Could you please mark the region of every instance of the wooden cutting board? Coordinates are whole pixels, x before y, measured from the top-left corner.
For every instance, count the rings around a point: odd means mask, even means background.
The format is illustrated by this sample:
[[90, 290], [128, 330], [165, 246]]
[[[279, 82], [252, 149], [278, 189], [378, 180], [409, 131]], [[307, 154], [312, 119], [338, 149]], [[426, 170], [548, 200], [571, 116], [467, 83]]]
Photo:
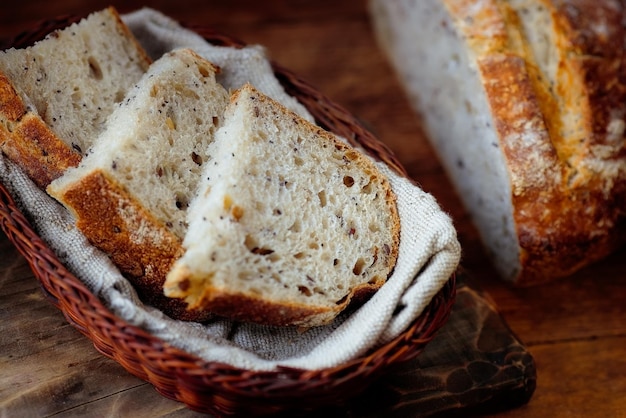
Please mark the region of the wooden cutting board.
[[[488, 295], [480, 291], [465, 273], [460, 273], [458, 279], [457, 297], [449, 320], [421, 355], [384, 377], [351, 403], [325, 412], [332, 417], [383, 417], [387, 418], [468, 416], [472, 414], [483, 414], [514, 408], [528, 402], [534, 393], [536, 382], [536, 369], [533, 357], [500, 316]], [[315, 416], [322, 415], [319, 411]]]

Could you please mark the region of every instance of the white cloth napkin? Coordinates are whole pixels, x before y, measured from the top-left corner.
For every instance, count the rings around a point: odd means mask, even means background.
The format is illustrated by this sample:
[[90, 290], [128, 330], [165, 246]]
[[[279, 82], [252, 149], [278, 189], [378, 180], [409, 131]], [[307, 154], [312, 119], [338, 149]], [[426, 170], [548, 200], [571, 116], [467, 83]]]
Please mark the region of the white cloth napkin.
[[[364, 305], [350, 314], [344, 313], [329, 325], [310, 329], [304, 332], [295, 328], [270, 327], [219, 319], [201, 324], [172, 320], [157, 310], [140, 302], [133, 289], [104, 254], [91, 246], [76, 228], [69, 212], [39, 189], [13, 164], [0, 155], [0, 179], [23, 211], [32, 221], [36, 230], [72, 272], [119, 317], [146, 330], [166, 342], [208, 361], [222, 362], [235, 367], [253, 370], [274, 370], [280, 366], [313, 369], [333, 367], [356, 358], [374, 347], [389, 341], [405, 330], [420, 314], [453, 273], [459, 262], [461, 250], [452, 221], [440, 208], [434, 198], [381, 163], [376, 164], [387, 175], [396, 194], [401, 223], [401, 242], [397, 264], [387, 283]], [[286, 93], [275, 77], [262, 47], [254, 46], [238, 49], [208, 45], [199, 35], [181, 27], [178, 23], [154, 10], [145, 8], [122, 17], [149, 53], [155, 58], [174, 48], [189, 47], [222, 68], [219, 80], [228, 89], [234, 90], [247, 82], [307, 118], [312, 119], [304, 107]]]

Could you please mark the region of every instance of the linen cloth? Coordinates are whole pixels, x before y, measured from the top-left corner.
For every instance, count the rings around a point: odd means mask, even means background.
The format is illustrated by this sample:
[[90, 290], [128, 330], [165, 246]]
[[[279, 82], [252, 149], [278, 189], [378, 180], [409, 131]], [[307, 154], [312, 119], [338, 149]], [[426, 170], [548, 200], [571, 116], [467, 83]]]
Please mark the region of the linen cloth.
[[[358, 357], [372, 348], [390, 341], [405, 330], [420, 314], [453, 273], [459, 262], [461, 250], [452, 221], [440, 208], [435, 199], [408, 180], [399, 176], [383, 163], [375, 162], [389, 180], [396, 195], [401, 224], [401, 240], [397, 265], [387, 282], [372, 298], [357, 310], [342, 314], [329, 325], [303, 330], [292, 327], [270, 327], [215, 318], [205, 323], [191, 323], [173, 320], [139, 300], [133, 288], [104, 254], [90, 245], [74, 225], [74, 220], [67, 210], [34, 185], [16, 166], [0, 155], [0, 179], [30, 220], [41, 237], [56, 252], [63, 263], [119, 317], [146, 330], [166, 342], [208, 361], [222, 362], [235, 367], [253, 370], [274, 370], [280, 366], [313, 369], [334, 367]], [[222, 71], [218, 79], [227, 89], [234, 90], [248, 81], [261, 91], [308, 119], [313, 120], [304, 107], [286, 93], [275, 77], [262, 46], [251, 46], [240, 49], [214, 46], [168, 17], [152, 9], [145, 8], [123, 16], [123, 20], [154, 59], [173, 48], [190, 47], [200, 55], [221, 67]]]

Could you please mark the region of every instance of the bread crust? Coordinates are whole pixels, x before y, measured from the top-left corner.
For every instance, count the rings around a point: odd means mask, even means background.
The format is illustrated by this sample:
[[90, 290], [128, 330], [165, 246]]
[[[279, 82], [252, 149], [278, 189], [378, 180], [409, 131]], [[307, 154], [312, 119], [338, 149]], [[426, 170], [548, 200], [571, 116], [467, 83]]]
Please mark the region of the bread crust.
[[[552, 33], [559, 60], [554, 76], [543, 73], [532, 52], [535, 47], [522, 38], [521, 18], [506, 1], [488, 0], [476, 8], [476, 2], [464, 0], [443, 0], [475, 56], [502, 150], [506, 158], [511, 182], [514, 216], [521, 255], [519, 269], [512, 279], [517, 284], [528, 285], [566, 276], [608, 254], [624, 243], [626, 236], [626, 160], [624, 118], [626, 114], [626, 33], [621, 23], [625, 13], [623, 3], [609, 0], [534, 1], [535, 5], [547, 8], [553, 21]], [[473, 25], [463, 24], [471, 20]]]
[[39, 116], [28, 109], [8, 78], [0, 72], [0, 148], [5, 155], [24, 170], [27, 174], [40, 188], [44, 189], [53, 180], [61, 175], [67, 168], [77, 166], [81, 159], [81, 155], [56, 136]]
[[[36, 110], [27, 106], [9, 78], [0, 71], [0, 150], [23, 170], [41, 189], [45, 189], [51, 182], [62, 175], [68, 168], [75, 167], [80, 163], [82, 156], [80, 152], [69, 145], [52, 131]], [[141, 65], [147, 69], [151, 60], [143, 48], [121, 19], [120, 15], [114, 7], [108, 7], [106, 10], [115, 22], [117, 30], [125, 36], [134, 46], [141, 59]]]
[[207, 311], [189, 310], [186, 303], [179, 299], [164, 297], [162, 289], [165, 278], [173, 263], [182, 253], [182, 241], [158, 221], [114, 179], [101, 170], [95, 170], [62, 190], [48, 190], [52, 195], [72, 211], [76, 219], [76, 226], [92, 244], [107, 254], [125, 277], [131, 282], [144, 302], [156, 307], [173, 318], [184, 320], [203, 321], [211, 316]]
[[[379, 255], [386, 258], [388, 273], [387, 277], [379, 277], [371, 283], [363, 283], [352, 288], [348, 294], [333, 306], [318, 305], [290, 300], [271, 300], [261, 294], [245, 293], [234, 287], [219, 287], [212, 284], [211, 277], [197, 275], [185, 264], [176, 265], [169, 274], [165, 286], [165, 294], [179, 298], [185, 298], [189, 304], [190, 309], [204, 309], [228, 318], [267, 325], [284, 326], [296, 325], [303, 327], [320, 326], [328, 323], [349, 306], [363, 303], [384, 284], [392, 272], [397, 260], [400, 237], [400, 221], [396, 203], [396, 196], [387, 180], [367, 157], [339, 140], [331, 133], [303, 119], [279, 103], [260, 93], [250, 85], [245, 85], [231, 95], [231, 105], [235, 105], [242, 94], [249, 94], [257, 103], [267, 102], [276, 110], [274, 114], [286, 118], [290, 118], [316, 136], [322, 141], [326, 141], [346, 154], [347, 158], [365, 172], [379, 180], [391, 221], [391, 230], [392, 240], [385, 254]], [[199, 283], [203, 284], [201, 288], [197, 287]]]

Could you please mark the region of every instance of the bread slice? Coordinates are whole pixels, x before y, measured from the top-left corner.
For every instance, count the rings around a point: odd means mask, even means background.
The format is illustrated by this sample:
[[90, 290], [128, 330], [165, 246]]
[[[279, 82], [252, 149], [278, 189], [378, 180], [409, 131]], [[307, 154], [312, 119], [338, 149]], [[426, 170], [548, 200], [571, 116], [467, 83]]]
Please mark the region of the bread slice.
[[355, 298], [364, 298], [384, 284], [395, 264], [399, 239], [399, 222], [394, 195], [387, 180], [370, 160], [329, 133], [299, 117], [248, 84], [233, 94], [223, 122], [210, 149], [212, 160], [205, 168], [199, 191], [189, 210], [189, 229], [184, 240], [185, 253], [175, 264], [165, 283], [165, 295], [186, 299], [191, 309], [202, 308], [230, 318], [272, 325], [290, 325], [313, 326], [328, 323]]
[[371, 14], [380, 44], [395, 67], [413, 103], [422, 117], [427, 134], [478, 229], [495, 266], [504, 279], [520, 285], [528, 285], [566, 276], [612, 252], [626, 240], [626, 128], [626, 32], [622, 23], [626, 17], [625, 4], [619, 1], [567, 2], [485, 0], [480, 2], [445, 0], [371, 0]]
[[78, 227], [93, 244], [107, 253], [113, 261], [135, 286], [145, 301], [159, 308], [174, 318], [198, 320], [207, 316], [201, 312], [188, 312], [184, 303], [163, 297], [162, 285], [173, 261], [180, 255], [182, 239], [187, 228], [186, 215], [188, 204], [195, 192], [203, 167], [210, 158], [206, 151], [220, 122], [229, 97], [227, 91], [215, 81], [216, 67], [190, 50], [180, 49], [166, 54], [157, 60], [112, 114], [105, 129], [77, 168], [71, 169], [48, 186], [48, 192], [74, 213]]
[[150, 59], [123, 22], [114, 8], [108, 8], [94, 13], [77, 23], [50, 34], [43, 40], [28, 48], [7, 50], [0, 53], [0, 149], [14, 161], [43, 189], [69, 167], [76, 166], [104, 127], [106, 119], [117, 103], [123, 99], [128, 89], [139, 80], [150, 64]]

